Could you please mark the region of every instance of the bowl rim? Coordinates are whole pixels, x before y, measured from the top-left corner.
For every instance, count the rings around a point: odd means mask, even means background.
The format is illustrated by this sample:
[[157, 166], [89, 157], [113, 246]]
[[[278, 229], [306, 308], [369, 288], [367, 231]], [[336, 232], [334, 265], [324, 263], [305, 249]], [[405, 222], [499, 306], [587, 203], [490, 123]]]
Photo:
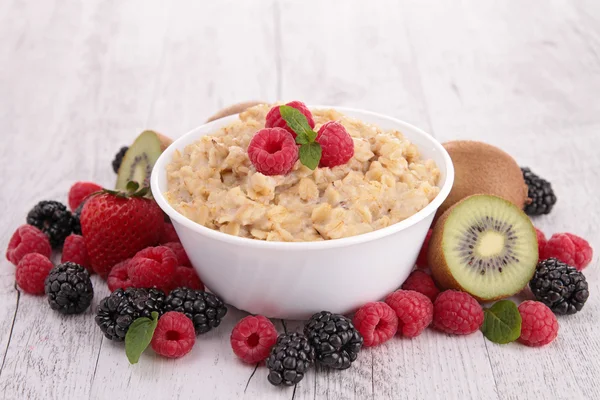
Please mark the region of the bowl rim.
[[307, 107], [311, 109], [332, 109], [344, 113], [361, 114], [375, 118], [386, 119], [398, 126], [400, 131], [403, 126], [421, 135], [431, 142], [436, 151], [439, 151], [443, 159], [446, 177], [445, 181], [438, 194], [426, 207], [404, 220], [378, 230], [344, 238], [320, 241], [300, 242], [289, 242], [267, 241], [236, 236], [221, 232], [204, 226], [184, 216], [172, 207], [159, 188], [159, 175], [166, 174], [166, 163], [171, 161], [173, 154], [182, 142], [186, 142], [200, 130], [204, 130], [216, 125], [222, 126], [226, 123], [239, 118], [237, 114], [218, 119], [201, 125], [189, 131], [180, 137], [164, 150], [155, 163], [151, 176], [151, 189], [155, 200], [163, 211], [173, 220], [187, 228], [215, 240], [245, 247], [290, 251], [323, 250], [345, 247], [373, 241], [389, 236], [406, 229], [418, 223], [437, 211], [440, 206], [448, 196], [454, 181], [454, 169], [452, 161], [448, 153], [439, 141], [418, 127], [398, 119], [382, 114], [360, 109], [345, 107], [316, 105]]

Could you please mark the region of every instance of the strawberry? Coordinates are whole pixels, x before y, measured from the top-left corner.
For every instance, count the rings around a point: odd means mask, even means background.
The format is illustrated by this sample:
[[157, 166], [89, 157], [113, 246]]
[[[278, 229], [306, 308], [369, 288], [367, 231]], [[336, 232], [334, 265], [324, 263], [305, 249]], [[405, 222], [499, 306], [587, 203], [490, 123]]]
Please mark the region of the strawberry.
[[132, 257], [139, 251], [147, 247], [158, 244], [164, 223], [162, 211], [153, 199], [144, 197], [149, 191], [147, 187], [138, 190], [138, 185], [134, 182], [129, 182], [127, 193], [105, 190], [100, 194], [95, 195], [87, 200], [82, 210], [80, 218], [82, 232], [91, 265], [95, 272], [106, 279], [112, 267], [122, 261]]

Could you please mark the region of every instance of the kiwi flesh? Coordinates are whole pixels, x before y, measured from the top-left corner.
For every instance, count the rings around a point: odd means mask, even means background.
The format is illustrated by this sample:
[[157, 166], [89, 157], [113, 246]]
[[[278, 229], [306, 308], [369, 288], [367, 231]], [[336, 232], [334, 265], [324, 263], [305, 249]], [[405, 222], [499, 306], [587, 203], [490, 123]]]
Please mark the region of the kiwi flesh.
[[502, 150], [486, 143], [475, 141], [453, 141], [442, 144], [448, 152], [453, 162], [455, 173], [454, 183], [450, 194], [440, 207], [436, 215], [436, 220], [450, 207], [466, 197], [476, 194], [487, 194], [499, 196], [511, 202], [522, 210], [528, 198], [528, 190], [521, 170], [515, 159]]
[[249, 101], [245, 102], [234, 104], [219, 111], [209, 118], [206, 122], [211, 122], [218, 119], [228, 116], [240, 113], [251, 107], [261, 104], [265, 104], [265, 102], [257, 101]]
[[429, 245], [428, 258], [433, 278], [441, 289], [453, 289], [467, 292], [480, 301], [489, 301], [508, 297], [522, 290], [533, 276], [538, 260], [538, 247], [535, 229], [526, 214], [511, 202], [496, 196], [486, 195], [474, 195], [464, 199], [445, 212], [435, 225]]
[[172, 141], [167, 137], [152, 131], [148, 130], [141, 133], [135, 140], [124, 155], [122, 162], [117, 175], [117, 180], [115, 188], [118, 190], [125, 190], [129, 181], [135, 181], [141, 186], [148, 186], [152, 169], [156, 161], [164, 150]]

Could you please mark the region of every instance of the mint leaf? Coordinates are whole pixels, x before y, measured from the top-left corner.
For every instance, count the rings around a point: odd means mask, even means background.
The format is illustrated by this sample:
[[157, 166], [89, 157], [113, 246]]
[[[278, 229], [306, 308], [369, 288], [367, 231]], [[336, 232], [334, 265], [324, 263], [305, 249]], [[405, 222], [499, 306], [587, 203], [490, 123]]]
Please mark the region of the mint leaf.
[[151, 341], [158, 322], [158, 312], [151, 312], [152, 319], [144, 317], [136, 319], [130, 326], [125, 337], [125, 349], [128, 360], [132, 364], [136, 364], [144, 350], [147, 348]]
[[484, 321], [482, 325], [481, 330], [486, 338], [494, 343], [505, 344], [515, 341], [520, 336], [522, 319], [515, 303], [508, 300], [503, 300], [495, 303], [492, 307], [484, 309]]
[[311, 133], [314, 133], [311, 128], [306, 117], [300, 111], [295, 108], [285, 105], [279, 106], [280, 113], [282, 117], [286, 122], [288, 126], [296, 133], [298, 137], [306, 137], [309, 142], [313, 142], [314, 138], [310, 141]]
[[313, 170], [317, 167], [321, 158], [322, 153], [321, 144], [314, 142], [301, 145], [299, 151], [299, 158], [302, 164]]
[[306, 144], [307, 144], [310, 142], [309, 137], [305, 134], [299, 135], [301, 134], [297, 134], [296, 139], [296, 143], [301, 145]]

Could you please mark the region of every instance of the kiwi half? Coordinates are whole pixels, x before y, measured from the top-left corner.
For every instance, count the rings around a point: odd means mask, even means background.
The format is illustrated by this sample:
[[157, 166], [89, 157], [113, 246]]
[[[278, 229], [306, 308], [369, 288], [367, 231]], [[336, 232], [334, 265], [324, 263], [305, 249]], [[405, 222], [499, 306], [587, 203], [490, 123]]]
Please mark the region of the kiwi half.
[[489, 301], [508, 297], [522, 290], [533, 276], [538, 259], [538, 247], [535, 229], [526, 214], [512, 203], [497, 196], [485, 195], [475, 195], [466, 198], [445, 212], [435, 225], [429, 245], [428, 258], [433, 278], [441, 288], [461, 290], [469, 293], [481, 301]]
[[149, 182], [152, 169], [156, 161], [164, 149], [172, 143], [172, 139], [153, 131], [147, 130], [140, 134], [129, 148], [125, 154], [118, 172], [115, 188], [118, 190], [125, 190], [129, 181], [136, 181], [140, 186], [149, 185]]

